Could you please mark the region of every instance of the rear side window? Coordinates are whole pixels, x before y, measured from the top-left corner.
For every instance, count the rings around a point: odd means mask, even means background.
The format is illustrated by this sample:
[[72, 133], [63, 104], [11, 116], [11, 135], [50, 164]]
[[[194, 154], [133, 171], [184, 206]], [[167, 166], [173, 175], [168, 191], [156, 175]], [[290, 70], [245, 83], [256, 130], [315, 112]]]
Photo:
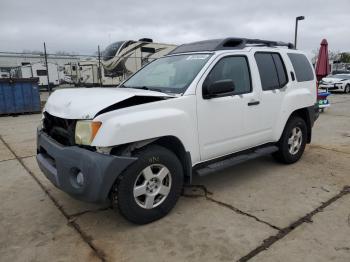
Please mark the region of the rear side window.
[[260, 52], [255, 54], [255, 57], [257, 64], [261, 80], [262, 88], [264, 91], [282, 88], [287, 84], [288, 80], [284, 64], [281, 56], [277, 53]]
[[296, 76], [297, 81], [299, 82], [310, 81], [314, 79], [313, 69], [312, 69], [310, 64], [308, 60], [305, 55], [301, 54], [292, 53], [288, 53], [288, 57], [289, 57], [292, 63]]
[[234, 82], [235, 88], [234, 94], [242, 94], [251, 92], [251, 85], [250, 72], [247, 59], [245, 56], [231, 56], [223, 58], [216, 64], [212, 70], [208, 75], [204, 83], [204, 86], [210, 85], [211, 83], [222, 80], [226, 80], [230, 79]]
[[279, 80], [280, 87], [282, 87], [287, 84], [288, 81], [286, 72], [285, 67], [283, 63], [282, 59], [279, 54], [273, 53], [272, 56], [276, 67], [277, 73]]

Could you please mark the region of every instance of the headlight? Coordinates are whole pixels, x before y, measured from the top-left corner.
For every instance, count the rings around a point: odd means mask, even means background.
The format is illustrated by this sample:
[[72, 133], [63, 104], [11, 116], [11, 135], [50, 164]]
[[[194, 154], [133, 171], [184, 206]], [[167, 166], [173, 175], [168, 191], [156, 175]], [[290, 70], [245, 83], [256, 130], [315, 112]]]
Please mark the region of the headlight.
[[101, 122], [94, 122], [90, 120], [80, 120], [82, 121], [77, 121], [76, 125], [75, 134], [75, 142], [76, 144], [85, 145], [90, 145], [97, 133], [102, 124]]

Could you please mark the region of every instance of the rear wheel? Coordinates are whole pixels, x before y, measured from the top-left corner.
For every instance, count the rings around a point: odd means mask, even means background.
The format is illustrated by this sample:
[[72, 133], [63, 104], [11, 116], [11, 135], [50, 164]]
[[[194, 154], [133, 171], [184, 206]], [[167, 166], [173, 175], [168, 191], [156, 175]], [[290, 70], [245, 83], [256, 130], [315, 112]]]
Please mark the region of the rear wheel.
[[135, 154], [138, 159], [136, 163], [129, 167], [119, 178], [115, 186], [115, 192], [112, 198], [116, 198], [120, 212], [127, 220], [137, 224], [146, 224], [161, 218], [167, 214], [175, 205], [180, 195], [183, 184], [183, 170], [180, 162], [175, 154], [163, 147], [155, 145], [151, 145]]
[[302, 118], [298, 117], [293, 117], [288, 120], [282, 135], [278, 143], [279, 150], [272, 155], [279, 161], [288, 164], [294, 163], [300, 159], [304, 151], [306, 145], [307, 137], [307, 128], [305, 122]]
[[347, 84], [344, 89], [344, 93], [347, 94], [349, 94], [350, 92], [350, 84]]

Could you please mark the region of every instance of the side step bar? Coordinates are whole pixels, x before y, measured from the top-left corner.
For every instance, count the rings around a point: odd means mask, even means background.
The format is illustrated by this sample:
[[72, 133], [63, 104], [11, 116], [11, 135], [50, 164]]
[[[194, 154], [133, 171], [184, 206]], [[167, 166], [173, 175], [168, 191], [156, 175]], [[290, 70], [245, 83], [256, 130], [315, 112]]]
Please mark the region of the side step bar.
[[209, 165], [202, 168], [197, 169], [195, 172], [200, 176], [204, 176], [214, 172], [216, 172], [249, 160], [257, 158], [266, 155], [270, 154], [279, 150], [277, 146], [267, 146], [265, 147], [258, 148], [249, 152], [247, 152], [240, 154], [236, 154], [233, 156], [217, 162], [210, 164]]

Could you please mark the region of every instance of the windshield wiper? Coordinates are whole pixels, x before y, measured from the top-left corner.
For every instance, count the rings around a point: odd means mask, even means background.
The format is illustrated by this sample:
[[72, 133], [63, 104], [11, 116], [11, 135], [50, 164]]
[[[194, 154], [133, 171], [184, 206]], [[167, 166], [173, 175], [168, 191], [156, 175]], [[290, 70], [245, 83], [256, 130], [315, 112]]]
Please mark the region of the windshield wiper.
[[157, 88], [152, 88], [145, 86], [129, 86], [121, 85], [118, 87], [122, 88], [126, 88], [139, 89], [146, 90], [155, 91], [167, 94], [168, 95], [174, 95], [173, 93], [164, 91], [164, 90]]
[[133, 86], [131, 87], [126, 87], [129, 88], [139, 89], [146, 90], [155, 91], [164, 93], [165, 92], [160, 89], [147, 87], [148, 86]]

